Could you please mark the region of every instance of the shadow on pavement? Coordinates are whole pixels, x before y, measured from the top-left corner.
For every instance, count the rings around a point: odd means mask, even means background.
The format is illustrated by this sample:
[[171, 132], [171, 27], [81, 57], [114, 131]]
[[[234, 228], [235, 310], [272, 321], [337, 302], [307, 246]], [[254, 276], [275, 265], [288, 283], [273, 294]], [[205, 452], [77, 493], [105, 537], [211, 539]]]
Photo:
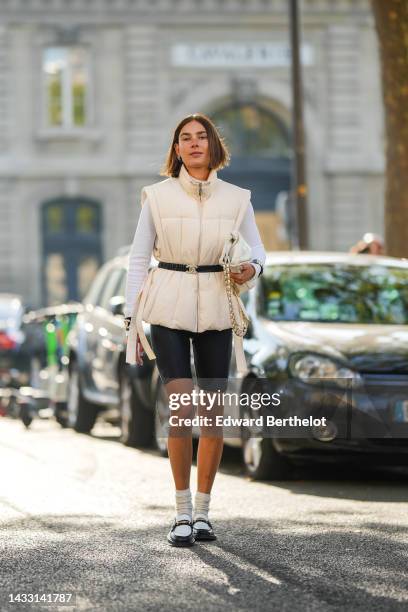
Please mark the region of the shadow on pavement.
[[408, 471], [400, 472], [389, 469], [362, 468], [354, 465], [348, 466], [329, 466], [321, 465], [299, 469], [297, 473], [298, 479], [290, 481], [276, 481], [268, 483], [277, 487], [289, 490], [292, 494], [355, 500], [360, 501], [383, 502], [397, 502], [404, 503], [408, 502]]
[[268, 610], [405, 610], [408, 591], [405, 544], [392, 536], [398, 536], [398, 525], [390, 529], [382, 524], [361, 519], [352, 524], [339, 522], [334, 526], [323, 521], [310, 524], [305, 520], [262, 520], [243, 518], [214, 521], [219, 540], [211, 543], [198, 543], [190, 549], [170, 548], [165, 539], [170, 524], [161, 523], [139, 530], [136, 521], [124, 527], [121, 518], [83, 515], [57, 516], [35, 516], [3, 523], [1, 529], [3, 536], [2, 569], [0, 577], [1, 610], [27, 610], [31, 607], [7, 603], [9, 592], [74, 592], [77, 597], [76, 609], [87, 610]]

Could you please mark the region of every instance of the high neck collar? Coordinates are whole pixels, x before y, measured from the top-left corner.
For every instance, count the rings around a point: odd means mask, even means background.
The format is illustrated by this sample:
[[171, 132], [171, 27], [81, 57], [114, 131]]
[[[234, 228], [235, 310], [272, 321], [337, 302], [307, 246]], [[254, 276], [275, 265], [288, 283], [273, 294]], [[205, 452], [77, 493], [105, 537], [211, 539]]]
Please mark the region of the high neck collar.
[[217, 173], [215, 170], [211, 170], [209, 175], [206, 181], [202, 181], [191, 176], [183, 164], [181, 167], [178, 179], [181, 185], [186, 192], [187, 193], [198, 201], [205, 201], [212, 195], [217, 179]]

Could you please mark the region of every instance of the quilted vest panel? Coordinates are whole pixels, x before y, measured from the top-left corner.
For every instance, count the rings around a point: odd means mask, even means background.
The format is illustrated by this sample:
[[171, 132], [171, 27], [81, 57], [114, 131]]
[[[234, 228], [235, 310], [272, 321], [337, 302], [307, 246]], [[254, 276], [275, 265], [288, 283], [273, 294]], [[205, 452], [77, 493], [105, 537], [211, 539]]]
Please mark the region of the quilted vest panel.
[[[187, 194], [180, 184], [177, 178], [170, 178], [144, 188], [142, 192], [142, 205], [148, 197], [157, 234], [153, 254], [160, 261], [188, 264], [218, 264], [226, 236], [232, 230], [239, 215], [243, 216], [250, 201], [250, 191], [238, 187], [217, 178], [212, 194], [207, 200], [200, 202]], [[194, 274], [157, 268], [152, 271], [149, 290], [143, 309], [142, 318], [145, 322], [163, 325], [171, 328], [199, 332], [207, 330], [223, 330], [231, 327], [227, 298], [224, 282], [223, 272], [198, 273]]]

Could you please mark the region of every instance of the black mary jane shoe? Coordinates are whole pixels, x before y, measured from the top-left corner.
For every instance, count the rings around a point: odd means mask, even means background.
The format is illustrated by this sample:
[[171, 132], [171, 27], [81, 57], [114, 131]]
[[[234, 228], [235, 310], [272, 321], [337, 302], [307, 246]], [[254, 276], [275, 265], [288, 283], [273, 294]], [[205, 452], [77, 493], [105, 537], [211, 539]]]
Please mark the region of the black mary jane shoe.
[[[217, 538], [214, 532], [212, 525], [209, 520], [204, 519], [200, 518], [193, 521], [193, 532], [196, 541], [205, 541], [216, 540]], [[194, 527], [196, 522], [202, 522], [206, 523], [209, 527], [209, 529], [198, 529]]]
[[[193, 526], [192, 522], [186, 519], [180, 520], [178, 521], [175, 519], [169, 532], [167, 536], [168, 542], [173, 546], [183, 547], [192, 546], [195, 542], [195, 537], [193, 534]], [[191, 533], [186, 536], [181, 536], [174, 533], [175, 528], [180, 525], [188, 525], [191, 529]]]

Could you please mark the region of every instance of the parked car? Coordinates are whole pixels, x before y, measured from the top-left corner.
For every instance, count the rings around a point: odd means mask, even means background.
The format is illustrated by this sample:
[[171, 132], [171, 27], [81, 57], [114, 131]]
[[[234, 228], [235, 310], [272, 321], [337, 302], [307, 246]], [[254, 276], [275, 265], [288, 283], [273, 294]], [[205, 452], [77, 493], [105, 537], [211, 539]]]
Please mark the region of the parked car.
[[0, 386], [18, 387], [27, 383], [29, 379], [30, 359], [30, 343], [23, 325], [23, 316], [25, 311], [25, 307], [21, 296], [13, 293], [0, 293]]
[[[244, 459], [247, 471], [253, 478], [287, 478], [291, 473], [291, 468], [297, 461], [366, 460], [371, 463], [406, 465], [408, 460], [408, 261], [378, 256], [312, 252], [268, 253], [264, 272], [255, 288], [248, 293], [247, 309], [251, 322], [244, 341], [250, 372], [242, 381], [241, 390], [254, 389], [257, 381], [296, 402], [299, 415], [319, 417], [328, 410], [327, 392], [333, 398], [344, 397], [344, 383], [352, 387], [347, 406], [338, 408], [334, 420], [329, 420], [326, 428], [310, 428], [303, 437], [259, 435], [253, 436], [243, 428], [241, 433]], [[243, 416], [249, 416], [245, 408]]]
[[[67, 339], [69, 363], [68, 398], [68, 422], [77, 432], [90, 433], [99, 414], [112, 423], [120, 424], [121, 438], [126, 445], [143, 447], [152, 445], [154, 438], [154, 407], [160, 384], [155, 362], [145, 357], [143, 367], [133, 366], [126, 363], [126, 338], [123, 321], [127, 266], [127, 248], [122, 248], [121, 254], [104, 264], [97, 274], [83, 302], [83, 311], [79, 313]], [[150, 336], [150, 325], [145, 325], [146, 336]], [[153, 259], [151, 265], [156, 265]]]

